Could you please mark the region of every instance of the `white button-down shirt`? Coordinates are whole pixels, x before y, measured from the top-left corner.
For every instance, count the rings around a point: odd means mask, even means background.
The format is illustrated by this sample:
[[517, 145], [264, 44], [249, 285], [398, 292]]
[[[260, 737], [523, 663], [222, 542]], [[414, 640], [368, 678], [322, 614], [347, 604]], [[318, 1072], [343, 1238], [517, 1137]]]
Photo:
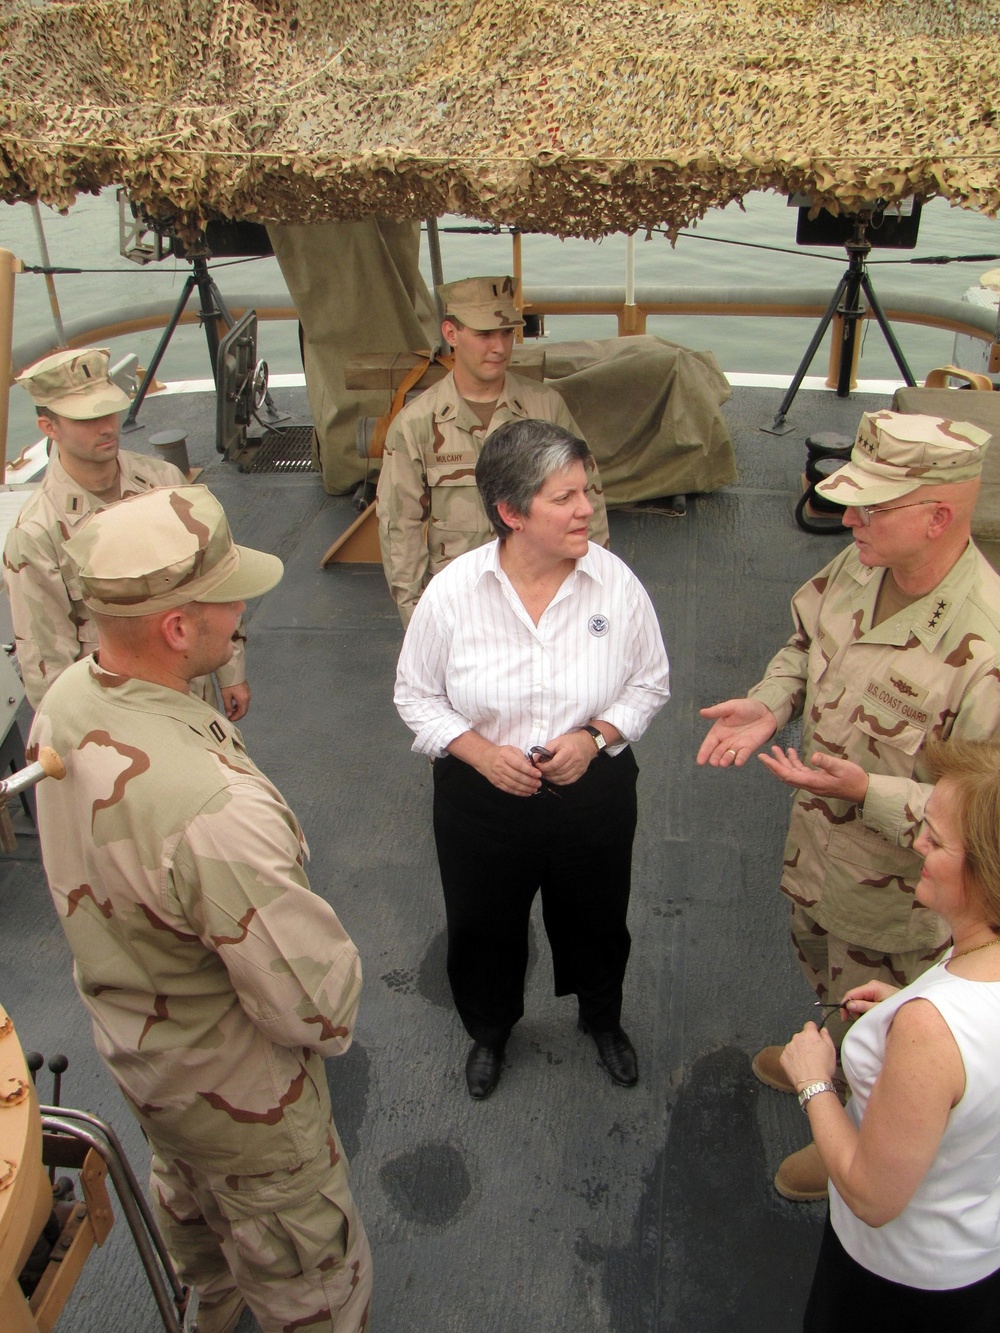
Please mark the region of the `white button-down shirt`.
[[[627, 742], [637, 740], [669, 697], [669, 666], [655, 612], [643, 587], [621, 559], [591, 543], [535, 626], [499, 563], [499, 542], [494, 542], [456, 559], [432, 579], [420, 600], [406, 634], [397, 669], [395, 701], [399, 714], [416, 735], [412, 749], [439, 758], [459, 735], [471, 730], [494, 744], [515, 746], [524, 752], [599, 718], [615, 726]], [[624, 747], [608, 747], [612, 754]]]

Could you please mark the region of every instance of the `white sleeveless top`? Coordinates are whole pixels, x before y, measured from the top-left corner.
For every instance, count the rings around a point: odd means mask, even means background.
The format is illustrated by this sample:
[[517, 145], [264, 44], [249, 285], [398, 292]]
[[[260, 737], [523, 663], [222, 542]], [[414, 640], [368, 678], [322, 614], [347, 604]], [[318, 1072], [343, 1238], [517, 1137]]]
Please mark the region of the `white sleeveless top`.
[[880, 1228], [870, 1227], [853, 1214], [830, 1182], [830, 1221], [845, 1250], [863, 1267], [884, 1278], [916, 1288], [943, 1290], [969, 1285], [1000, 1268], [1000, 982], [976, 982], [951, 975], [941, 962], [904, 989], [859, 1017], [843, 1041], [842, 1060], [853, 1094], [846, 1109], [855, 1124], [860, 1125], [871, 1090], [883, 1064], [887, 1034], [897, 1009], [914, 998], [925, 998], [937, 1008], [956, 1040], [965, 1068], [965, 1094], [950, 1113], [936, 1157], [909, 1204], [898, 1217]]

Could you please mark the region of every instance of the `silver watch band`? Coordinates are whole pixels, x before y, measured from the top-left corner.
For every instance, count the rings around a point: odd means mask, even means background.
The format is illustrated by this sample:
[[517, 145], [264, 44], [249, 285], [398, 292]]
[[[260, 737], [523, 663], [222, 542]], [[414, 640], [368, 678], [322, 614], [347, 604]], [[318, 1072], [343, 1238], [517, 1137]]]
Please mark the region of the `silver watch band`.
[[801, 1108], [805, 1113], [807, 1104], [813, 1097], [825, 1092], [836, 1093], [836, 1088], [833, 1082], [828, 1080], [814, 1082], [805, 1086], [798, 1094], [798, 1100]]

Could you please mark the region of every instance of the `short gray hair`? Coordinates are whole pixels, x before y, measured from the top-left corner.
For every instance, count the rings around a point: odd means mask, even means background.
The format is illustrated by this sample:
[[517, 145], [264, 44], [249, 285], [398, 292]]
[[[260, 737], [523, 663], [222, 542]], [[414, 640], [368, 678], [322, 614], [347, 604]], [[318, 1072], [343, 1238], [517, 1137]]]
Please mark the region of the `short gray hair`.
[[510, 421], [492, 432], [485, 441], [477, 462], [475, 472], [476, 482], [489, 520], [502, 539], [512, 531], [499, 515], [498, 505], [505, 502], [518, 516], [527, 517], [534, 499], [550, 476], [557, 471], [568, 468], [575, 462], [588, 463], [591, 457], [587, 444], [560, 425], [536, 419]]

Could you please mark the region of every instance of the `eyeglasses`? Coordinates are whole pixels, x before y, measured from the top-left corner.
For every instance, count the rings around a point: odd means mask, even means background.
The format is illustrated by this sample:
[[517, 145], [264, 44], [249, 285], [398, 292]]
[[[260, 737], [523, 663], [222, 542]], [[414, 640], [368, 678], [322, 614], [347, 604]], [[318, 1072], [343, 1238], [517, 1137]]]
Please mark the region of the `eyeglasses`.
[[897, 511], [920, 506], [941, 503], [937, 500], [929, 499], [904, 505], [884, 507], [873, 507], [861, 505], [849, 506], [855, 509], [859, 515], [863, 526], [870, 526], [872, 517], [879, 514]]
[[818, 1029], [822, 1030], [828, 1020], [832, 1018], [838, 1011], [844, 1007], [844, 1002], [839, 1002], [829, 1003], [816, 1000], [813, 1006], [826, 1011], [818, 1025]]
[[[554, 754], [545, 747], [540, 745], [534, 745], [526, 752], [526, 756], [534, 767], [540, 762], [544, 762], [552, 759]], [[536, 791], [534, 795], [550, 794], [557, 797], [562, 796], [553, 783], [543, 777], [540, 788]]]

